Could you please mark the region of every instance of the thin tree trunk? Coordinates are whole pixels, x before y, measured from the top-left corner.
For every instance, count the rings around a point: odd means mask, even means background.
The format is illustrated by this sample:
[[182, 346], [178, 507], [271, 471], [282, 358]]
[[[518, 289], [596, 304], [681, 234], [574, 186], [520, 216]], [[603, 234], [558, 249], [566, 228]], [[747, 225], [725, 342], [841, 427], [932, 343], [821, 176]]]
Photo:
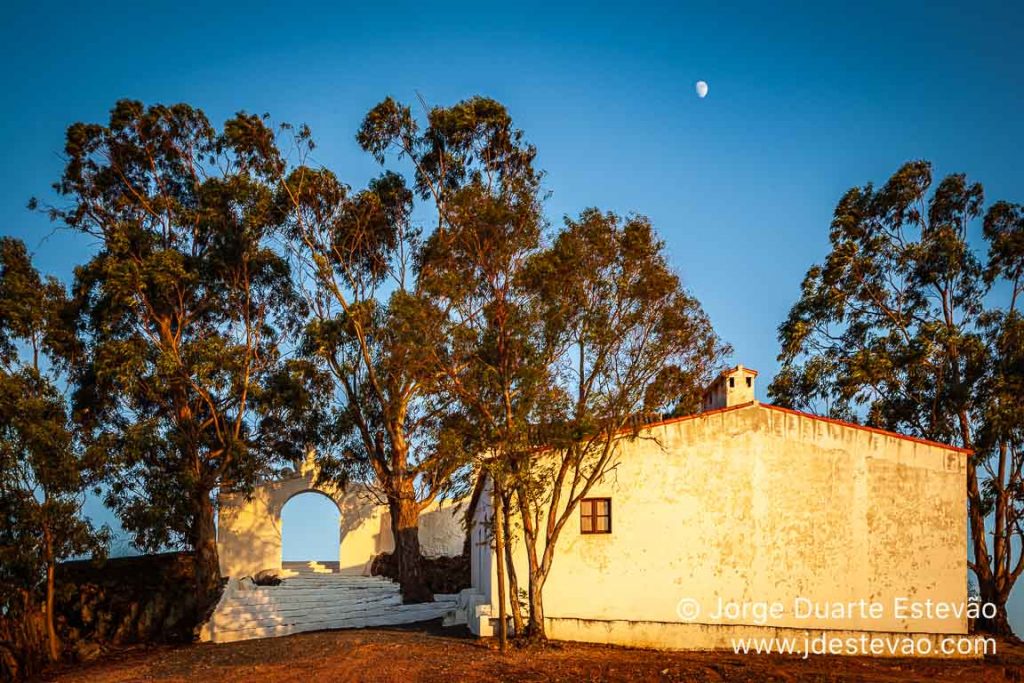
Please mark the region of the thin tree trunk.
[[424, 576], [422, 559], [418, 536], [418, 521], [420, 509], [412, 483], [408, 480], [401, 480], [395, 487], [396, 491], [388, 496], [388, 501], [395, 547], [394, 552], [402, 595], [404, 603], [424, 603], [433, 601], [433, 596], [428, 587]]
[[[996, 606], [997, 614], [993, 619], [982, 617], [976, 623], [976, 629], [996, 635], [1013, 635], [1006, 613], [1006, 603], [1007, 595], [1002, 595], [997, 582], [998, 564], [993, 572], [992, 561], [988, 552], [985, 527], [986, 507], [981, 495], [977, 469], [978, 465], [973, 456], [968, 459], [967, 480], [968, 515], [971, 535], [974, 573], [978, 583], [979, 595], [983, 603], [990, 603]], [[969, 419], [965, 413], [959, 412], [958, 417], [962, 433], [962, 446], [973, 450]]]
[[492, 502], [495, 545], [496, 572], [497, 576], [499, 624], [498, 628], [499, 640], [499, 646], [501, 653], [505, 653], [507, 649], [507, 624], [505, 578], [505, 534], [503, 520], [504, 516], [501, 511], [502, 505], [502, 497], [500, 493], [499, 485], [495, 481]]
[[511, 597], [510, 602], [514, 632], [517, 637], [522, 637], [525, 633], [524, 623], [519, 598], [519, 587], [517, 573], [515, 567], [513, 553], [513, 544], [510, 531], [511, 527], [511, 518], [510, 509], [511, 505], [510, 494], [502, 495], [501, 508], [505, 538], [505, 557], [509, 587]]
[[47, 579], [46, 590], [46, 610], [47, 654], [50, 662], [57, 662], [61, 657], [61, 643], [55, 627], [55, 565], [51, 534], [48, 526], [44, 531]]
[[196, 586], [197, 608], [200, 615], [204, 614], [219, 593], [221, 580], [214, 514], [214, 507], [209, 490], [201, 490], [196, 494], [195, 507], [195, 518], [193, 524], [193, 533], [194, 567]]
[[543, 600], [543, 588], [545, 577], [538, 559], [537, 548], [538, 534], [531, 519], [525, 492], [521, 486], [517, 492], [520, 516], [523, 526], [524, 541], [528, 563], [529, 577], [528, 592], [529, 612], [526, 635], [530, 641], [542, 642], [547, 639], [544, 617]]
[[529, 622], [527, 628], [528, 636], [531, 641], [543, 642], [547, 640], [543, 601], [543, 588], [546, 577], [538, 568], [533, 567], [534, 562], [531, 558], [531, 566], [529, 586]]

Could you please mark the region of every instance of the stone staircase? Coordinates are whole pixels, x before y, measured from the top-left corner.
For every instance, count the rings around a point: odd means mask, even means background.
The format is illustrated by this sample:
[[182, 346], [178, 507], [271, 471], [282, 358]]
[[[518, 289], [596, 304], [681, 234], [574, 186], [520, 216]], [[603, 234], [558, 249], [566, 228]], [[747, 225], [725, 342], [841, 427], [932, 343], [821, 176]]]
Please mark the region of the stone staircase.
[[[460, 625], [465, 625], [471, 633], [479, 637], [489, 637], [497, 634], [497, 627], [501, 623], [492, 612], [492, 608], [487, 597], [473, 588], [468, 588], [454, 596], [456, 601], [455, 607], [444, 616], [443, 623], [444, 628]], [[509, 633], [513, 633], [510, 626]]]
[[307, 563], [285, 563], [280, 576], [284, 579], [279, 586], [256, 586], [249, 580], [230, 580], [214, 612], [202, 631], [201, 639], [218, 643], [280, 636], [309, 631], [404, 624], [440, 618], [453, 611], [457, 604], [457, 595], [435, 595], [435, 603], [402, 605], [399, 585], [383, 577], [368, 577], [338, 574], [337, 563], [311, 562]]

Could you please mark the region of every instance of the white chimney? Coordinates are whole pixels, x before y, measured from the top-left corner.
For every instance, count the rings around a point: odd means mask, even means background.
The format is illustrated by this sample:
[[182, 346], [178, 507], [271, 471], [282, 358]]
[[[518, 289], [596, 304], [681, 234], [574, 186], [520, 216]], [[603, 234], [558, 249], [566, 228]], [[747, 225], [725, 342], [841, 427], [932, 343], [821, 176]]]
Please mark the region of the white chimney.
[[703, 401], [703, 411], [725, 408], [752, 402], [755, 400], [755, 379], [758, 372], [738, 364], [735, 368], [725, 370], [711, 383], [705, 391]]

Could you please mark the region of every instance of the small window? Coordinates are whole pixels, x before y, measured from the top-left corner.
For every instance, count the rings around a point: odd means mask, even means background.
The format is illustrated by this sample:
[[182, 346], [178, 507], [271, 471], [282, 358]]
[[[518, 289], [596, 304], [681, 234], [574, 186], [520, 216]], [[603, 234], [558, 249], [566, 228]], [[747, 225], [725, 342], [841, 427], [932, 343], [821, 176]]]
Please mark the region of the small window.
[[748, 388], [752, 386], [752, 379], [749, 377], [747, 377], [746, 380], [746, 385]]
[[734, 377], [730, 377], [729, 380], [729, 387], [732, 388], [735, 386], [735, 379]]
[[581, 534], [611, 533], [611, 498], [591, 498], [581, 500]]

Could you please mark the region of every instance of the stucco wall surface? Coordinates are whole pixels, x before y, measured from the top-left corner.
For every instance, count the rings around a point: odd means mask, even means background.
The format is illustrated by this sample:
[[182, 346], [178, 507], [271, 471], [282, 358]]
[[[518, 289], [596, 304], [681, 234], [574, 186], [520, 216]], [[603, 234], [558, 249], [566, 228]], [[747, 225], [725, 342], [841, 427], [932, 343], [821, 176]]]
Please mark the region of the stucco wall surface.
[[[562, 533], [545, 591], [545, 616], [555, 620], [656, 622], [666, 647], [677, 647], [686, 624], [697, 624], [908, 633], [966, 633], [967, 615], [934, 614], [910, 618], [897, 608], [929, 601], [963, 607], [967, 599], [966, 574], [965, 478], [967, 453], [825, 421], [755, 403], [654, 426], [633, 440], [620, 440], [616, 466], [589, 494], [612, 499], [612, 534], [580, 534], [578, 511]], [[474, 557], [474, 584], [497, 604], [492, 553]], [[786, 611], [761, 623], [755, 614], [721, 614], [721, 606], [781, 603]], [[521, 535], [515, 554], [520, 584], [526, 586], [527, 568]], [[567, 634], [594, 632], [595, 626], [563, 628]], [[861, 603], [881, 603], [882, 613], [858, 608]], [[679, 615], [682, 600], [689, 601], [685, 619]]]

